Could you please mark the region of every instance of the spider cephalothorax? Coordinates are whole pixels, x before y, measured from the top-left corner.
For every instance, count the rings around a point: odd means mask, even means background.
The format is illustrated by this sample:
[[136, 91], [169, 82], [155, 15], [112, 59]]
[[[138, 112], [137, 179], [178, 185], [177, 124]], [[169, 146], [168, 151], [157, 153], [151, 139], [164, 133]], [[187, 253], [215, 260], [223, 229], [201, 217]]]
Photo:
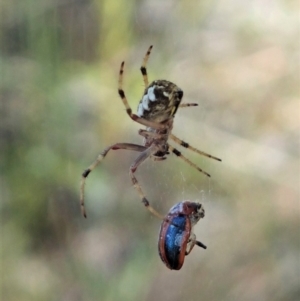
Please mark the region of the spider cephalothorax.
[[143, 203], [149, 211], [158, 217], [163, 219], [163, 216], [151, 207], [134, 174], [139, 165], [150, 157], [156, 160], [164, 160], [169, 153], [171, 152], [178, 156], [191, 166], [210, 177], [210, 175], [201, 169], [168, 143], [169, 138], [176, 143], [197, 153], [216, 160], [221, 161], [220, 159], [199, 150], [189, 145], [172, 134], [173, 124], [174, 117], [179, 107], [198, 106], [194, 103], [190, 103], [180, 104], [184, 93], [176, 84], [166, 80], [155, 80], [149, 86], [146, 66], [152, 47], [150, 46], [144, 58], [141, 69], [145, 86], [144, 94], [141, 99], [138, 106], [137, 114], [133, 114], [126, 97], [123, 88], [123, 82], [124, 62], [121, 63], [119, 75], [119, 83], [118, 92], [126, 109], [127, 113], [132, 120], [142, 125], [146, 126], [146, 129], [140, 129], [138, 133], [144, 138], [144, 144], [140, 145], [129, 143], [117, 143], [110, 146], [100, 153], [95, 161], [84, 171], [82, 175], [80, 199], [82, 213], [86, 218], [86, 213], [84, 205], [84, 188], [86, 179], [89, 174], [104, 158], [110, 150], [115, 150], [122, 149], [136, 151], [140, 153], [136, 160], [130, 165], [129, 173], [132, 183], [139, 195]]

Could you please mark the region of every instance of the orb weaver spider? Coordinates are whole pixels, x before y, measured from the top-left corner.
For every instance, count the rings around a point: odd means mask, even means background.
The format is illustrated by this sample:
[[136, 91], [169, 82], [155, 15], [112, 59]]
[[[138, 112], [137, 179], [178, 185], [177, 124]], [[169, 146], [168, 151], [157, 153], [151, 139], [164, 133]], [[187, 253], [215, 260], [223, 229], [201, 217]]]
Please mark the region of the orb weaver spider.
[[173, 120], [178, 108], [196, 106], [196, 103], [181, 103], [183, 96], [183, 91], [175, 84], [166, 80], [155, 80], [149, 85], [146, 66], [153, 46], [150, 46], [143, 60], [141, 68], [140, 68], [145, 86], [144, 94], [138, 105], [137, 114], [133, 114], [124, 92], [123, 87], [124, 60], [121, 64], [119, 73], [118, 88], [119, 95], [126, 109], [128, 116], [134, 121], [142, 125], [146, 126], [146, 129], [141, 129], [137, 132], [144, 138], [143, 145], [139, 145], [130, 143], [116, 143], [108, 147], [101, 152], [93, 163], [82, 173], [82, 177], [80, 189], [80, 199], [81, 211], [84, 217], [87, 217], [84, 202], [84, 191], [86, 179], [90, 172], [96, 168], [102, 161], [110, 150], [128, 150], [135, 151], [140, 153], [136, 160], [132, 163], [129, 169], [129, 174], [133, 185], [144, 205], [149, 211], [160, 219], [165, 218], [160, 214], [151, 206], [144, 193], [134, 173], [141, 164], [149, 157], [156, 161], [165, 160], [171, 152], [202, 173], [209, 177], [211, 176], [185, 157], [175, 148], [168, 143], [169, 138], [176, 143], [199, 154], [218, 161], [222, 160], [193, 147], [172, 134]]

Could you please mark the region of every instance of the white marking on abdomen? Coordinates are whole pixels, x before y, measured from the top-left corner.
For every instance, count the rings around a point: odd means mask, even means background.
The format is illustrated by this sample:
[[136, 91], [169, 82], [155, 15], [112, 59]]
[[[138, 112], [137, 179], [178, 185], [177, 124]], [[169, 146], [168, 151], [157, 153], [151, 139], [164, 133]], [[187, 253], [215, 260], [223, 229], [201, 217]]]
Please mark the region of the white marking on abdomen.
[[144, 95], [142, 101], [142, 105], [145, 110], [149, 110], [149, 100], [147, 95]]
[[143, 105], [141, 102], [138, 106], [137, 116], [138, 115], [140, 117], [142, 117], [144, 112]]
[[154, 101], [156, 101], [156, 98], [154, 92], [155, 87], [152, 87], [148, 88], [148, 94], [147, 92], [149, 99], [149, 100], [153, 102]]

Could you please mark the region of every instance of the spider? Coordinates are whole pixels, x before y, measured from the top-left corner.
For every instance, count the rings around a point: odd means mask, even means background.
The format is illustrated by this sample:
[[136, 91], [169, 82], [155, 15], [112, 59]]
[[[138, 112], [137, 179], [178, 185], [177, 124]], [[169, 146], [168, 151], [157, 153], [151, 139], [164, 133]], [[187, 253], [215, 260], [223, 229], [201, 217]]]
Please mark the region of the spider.
[[100, 153], [95, 161], [82, 173], [82, 177], [80, 189], [80, 201], [82, 216], [87, 217], [84, 202], [84, 190], [86, 179], [92, 170], [94, 170], [102, 161], [110, 150], [130, 150], [140, 153], [136, 160], [132, 163], [129, 169], [129, 173], [133, 186], [137, 192], [142, 202], [149, 211], [160, 219], [165, 218], [160, 214], [151, 206], [144, 193], [134, 173], [143, 162], [150, 157], [155, 161], [165, 160], [171, 152], [202, 173], [209, 177], [211, 176], [185, 157], [175, 148], [168, 143], [169, 138], [176, 143], [199, 154], [218, 161], [222, 160], [193, 147], [172, 134], [173, 120], [178, 108], [197, 106], [197, 103], [181, 103], [183, 96], [183, 91], [175, 84], [166, 80], [155, 80], [149, 85], [146, 66], [153, 46], [151, 45], [144, 57], [141, 68], [140, 68], [145, 86], [144, 94], [138, 105], [137, 114], [133, 114], [126, 97], [123, 87], [124, 60], [121, 64], [119, 73], [118, 88], [118, 93], [126, 109], [128, 116], [134, 121], [146, 127], [146, 129], [141, 129], [137, 132], [144, 138], [143, 145], [139, 145], [130, 143], [116, 143], [109, 146]]

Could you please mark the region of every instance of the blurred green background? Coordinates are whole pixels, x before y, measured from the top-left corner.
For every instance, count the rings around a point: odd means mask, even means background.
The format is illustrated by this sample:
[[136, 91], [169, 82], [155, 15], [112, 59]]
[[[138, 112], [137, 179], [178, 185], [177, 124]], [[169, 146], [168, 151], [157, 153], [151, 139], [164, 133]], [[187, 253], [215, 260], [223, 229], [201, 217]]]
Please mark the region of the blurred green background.
[[[212, 1], [154, 0], [116, 1], [102, 0], [96, 1], [13, 0], [0, 2], [0, 99], [1, 179], [1, 300], [9, 301], [22, 300], [104, 300], [165, 300], [229, 300], [299, 300], [300, 292], [299, 119], [299, 1]], [[158, 257], [157, 242], [160, 222], [145, 210], [131, 184], [127, 170], [138, 154], [130, 151], [112, 151], [87, 180], [86, 193], [87, 219], [81, 218], [79, 204], [79, 184], [82, 172], [106, 146], [116, 142], [143, 143], [137, 132], [140, 126], [129, 119], [116, 90], [120, 61], [125, 60], [124, 90], [134, 111], [143, 93], [143, 81], [139, 69], [145, 52], [152, 43], [154, 47], [148, 65], [149, 80], [166, 79], [174, 82], [184, 90], [184, 102], [199, 102], [199, 107], [181, 109], [175, 117], [174, 134], [200, 149], [223, 159], [220, 163], [183, 150], [186, 156], [213, 176], [210, 180], [171, 154], [164, 162], [146, 161], [137, 172], [137, 176], [151, 204], [164, 215], [177, 202], [188, 199], [201, 202], [206, 210], [206, 217], [194, 228], [198, 239], [208, 246], [207, 250], [195, 248], [180, 271], [169, 271]]]

